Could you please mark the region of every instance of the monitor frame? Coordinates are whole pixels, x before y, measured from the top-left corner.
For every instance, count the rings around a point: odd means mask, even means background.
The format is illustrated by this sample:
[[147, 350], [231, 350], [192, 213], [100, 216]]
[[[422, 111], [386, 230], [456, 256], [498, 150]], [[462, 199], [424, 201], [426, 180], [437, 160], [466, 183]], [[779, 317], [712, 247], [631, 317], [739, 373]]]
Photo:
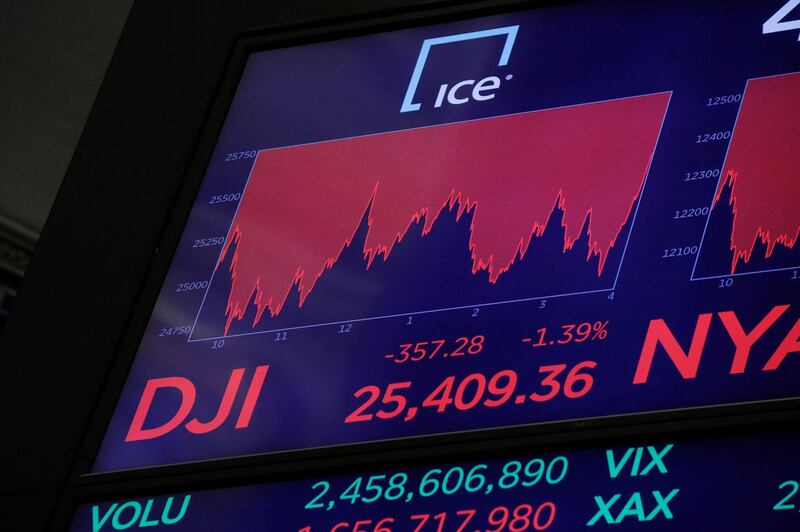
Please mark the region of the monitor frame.
[[373, 11], [365, 16], [259, 28], [238, 33], [230, 49], [193, 150], [190, 161], [149, 266], [99, 394], [60, 499], [53, 523], [67, 525], [76, 504], [133, 496], [281, 480], [347, 472], [413, 463], [418, 464], [440, 460], [455, 461], [489, 453], [507, 454], [519, 449], [588, 447], [611, 441], [615, 442], [683, 434], [725, 434], [764, 426], [777, 427], [800, 420], [800, 397], [629, 414], [450, 433], [223, 458], [100, 473], [90, 473], [176, 249], [248, 57], [252, 52], [321, 42], [530, 9], [569, 4], [570, 0], [527, 1], [521, 0], [488, 0], [460, 5], [449, 2], [385, 11]]

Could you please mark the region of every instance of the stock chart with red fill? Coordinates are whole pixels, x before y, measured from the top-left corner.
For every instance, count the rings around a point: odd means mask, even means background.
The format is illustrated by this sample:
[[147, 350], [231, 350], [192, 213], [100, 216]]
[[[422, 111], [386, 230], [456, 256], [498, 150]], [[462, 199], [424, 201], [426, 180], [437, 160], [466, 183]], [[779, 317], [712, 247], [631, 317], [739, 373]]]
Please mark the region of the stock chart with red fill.
[[726, 236], [719, 230], [706, 235], [713, 250], [706, 253], [701, 248], [698, 267], [705, 271], [713, 271], [720, 256], [710, 256], [715, 253], [729, 258], [727, 271], [715, 271], [721, 275], [772, 269], [800, 267], [800, 251], [796, 246], [800, 230], [800, 209], [797, 202], [800, 195], [800, 108], [800, 73], [796, 73], [748, 80], [738, 116], [733, 132], [726, 160], [711, 209], [711, 218], [726, 218], [729, 225], [727, 254], [721, 248]]
[[[456, 221], [470, 212], [469, 240], [459, 244], [471, 254], [471, 262], [462, 264], [474, 274], [485, 271], [486, 284], [494, 284], [519, 261], [537, 261], [537, 237], [541, 237], [550, 222], [564, 227], [560, 252], [571, 251], [584, 232], [589, 244], [582, 252], [586, 276], [601, 277], [611, 248], [621, 245], [618, 237], [631, 216], [643, 184], [671, 94], [665, 93], [622, 99], [292, 147], [260, 151], [219, 262], [223, 264], [228, 253], [234, 253], [229, 267], [232, 284], [227, 306], [225, 333], [229, 333], [232, 320], [242, 320], [251, 299], [257, 307], [254, 325], [281, 312], [292, 289], [298, 291], [300, 307], [310, 298], [319, 279], [336, 264], [345, 247], [351, 246], [363, 218], [367, 219], [366, 240], [359, 250], [366, 270], [377, 260], [391, 263], [393, 248], [402, 242], [413, 225], [420, 224], [422, 237], [434, 230], [443, 211], [455, 211]], [[384, 314], [420, 311], [428, 308], [394, 308], [388, 302]], [[420, 257], [417, 269], [430, 268], [437, 256]], [[482, 298], [466, 304], [493, 303], [491, 289]], [[561, 221], [552, 219], [556, 208], [564, 213]], [[516, 298], [542, 294], [517, 292]], [[435, 291], [427, 305], [436, 305]], [[583, 285], [580, 279], [573, 280], [577, 289]], [[366, 317], [357, 315], [339, 319]]]

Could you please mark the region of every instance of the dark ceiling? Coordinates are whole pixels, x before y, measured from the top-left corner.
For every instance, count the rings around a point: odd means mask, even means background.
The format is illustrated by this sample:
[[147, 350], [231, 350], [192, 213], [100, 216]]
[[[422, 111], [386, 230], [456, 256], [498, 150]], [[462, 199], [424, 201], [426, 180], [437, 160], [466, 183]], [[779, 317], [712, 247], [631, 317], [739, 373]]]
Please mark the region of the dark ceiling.
[[11, 225], [35, 237], [43, 226], [85, 122], [131, 6], [133, 0], [28, 0], [24, 1], [0, 0], [0, 132], [0, 225]]

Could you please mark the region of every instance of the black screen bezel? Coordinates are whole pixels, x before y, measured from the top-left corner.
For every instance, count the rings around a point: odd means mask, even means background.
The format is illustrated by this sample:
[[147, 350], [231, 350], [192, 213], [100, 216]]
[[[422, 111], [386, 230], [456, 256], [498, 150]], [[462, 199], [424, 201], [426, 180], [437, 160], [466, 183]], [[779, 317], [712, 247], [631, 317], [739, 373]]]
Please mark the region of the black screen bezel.
[[538, 446], [571, 445], [588, 446], [606, 441], [689, 432], [724, 432], [736, 427], [751, 427], [766, 423], [781, 425], [800, 419], [800, 398], [794, 398], [610, 416], [581, 420], [559, 421], [508, 428], [498, 428], [306, 449], [240, 456], [101, 473], [89, 473], [125, 382], [203, 178], [207, 165], [248, 57], [252, 52], [321, 42], [522, 10], [571, 3], [567, 0], [538, 1], [494, 0], [462, 5], [419, 6], [404, 12], [375, 12], [362, 18], [323, 21], [305, 25], [255, 29], [240, 33], [233, 44], [181, 186], [159, 244], [153, 251], [153, 259], [98, 399], [69, 479], [59, 511], [61, 518], [82, 502], [147, 493], [177, 491], [182, 487], [233, 485], [266, 479], [277, 480], [307, 476], [319, 471], [349, 471], [409, 460], [426, 461], [457, 456], [468, 456]]

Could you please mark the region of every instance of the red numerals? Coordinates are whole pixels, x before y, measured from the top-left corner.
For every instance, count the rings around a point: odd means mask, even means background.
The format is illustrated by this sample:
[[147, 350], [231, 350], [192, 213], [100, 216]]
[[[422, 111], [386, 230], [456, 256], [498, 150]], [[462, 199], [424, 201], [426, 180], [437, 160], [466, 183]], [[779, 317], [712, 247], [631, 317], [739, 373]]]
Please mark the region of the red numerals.
[[381, 410], [377, 412], [376, 416], [382, 419], [390, 419], [400, 414], [405, 410], [407, 402], [405, 397], [396, 392], [400, 390], [410, 388], [412, 383], [408, 380], [407, 382], [395, 383], [389, 384], [387, 388], [382, 401], [384, 405], [390, 404], [394, 404], [396, 407], [388, 411]]
[[593, 385], [593, 377], [587, 372], [582, 372], [582, 370], [595, 368], [597, 364], [593, 361], [585, 361], [578, 364], [571, 369], [563, 380], [563, 386], [559, 377], [568, 366], [565, 364], [543, 366], [538, 369], [540, 373], [547, 374], [541, 382], [541, 386], [547, 388], [547, 393], [541, 394], [535, 392], [530, 394], [530, 399], [536, 402], [543, 402], [551, 400], [555, 397], [563, 390], [563, 394], [568, 398], [573, 399], [582, 397], [590, 391]]
[[497, 407], [506, 403], [514, 393], [517, 383], [517, 374], [512, 370], [506, 370], [498, 372], [488, 383], [487, 390], [492, 397], [483, 402], [486, 407]]
[[444, 412], [453, 401], [452, 397], [452, 390], [455, 377], [448, 377], [432, 391], [425, 399], [422, 404], [423, 407], [435, 407], [438, 412]]
[[[382, 402], [384, 405], [395, 404], [395, 408], [388, 411], [380, 410], [374, 415], [381, 419], [390, 419], [398, 415], [405, 410], [406, 404], [406, 398], [402, 395], [395, 393], [399, 390], [410, 388], [412, 384], [409, 380], [405, 382], [393, 383], [388, 385], [383, 397]], [[353, 396], [357, 399], [368, 394], [367, 400], [349, 415], [345, 418], [345, 423], [349, 423], [369, 421], [373, 418], [373, 414], [364, 412], [377, 401], [381, 395], [381, 391], [379, 387], [372, 385], [368, 385], [358, 390]]]
[[521, 339], [523, 343], [530, 343], [532, 348], [556, 345], [564, 345], [572, 343], [579, 343], [595, 341], [602, 341], [607, 338], [609, 320], [604, 321], [586, 322], [575, 324], [567, 324], [561, 325], [559, 333], [554, 335], [549, 332], [547, 327], [543, 327], [536, 330], [536, 336]]
[[520, 532], [532, 529], [540, 531], [545, 530], [551, 525], [555, 517], [556, 507], [554, 503], [550, 502], [545, 502], [534, 508], [534, 506], [529, 504], [521, 504], [512, 509], [504, 506], [499, 506], [495, 508], [490, 512], [487, 520], [491, 527], [486, 529], [485, 532], [502, 532], [506, 531], [515, 532]]
[[433, 359], [438, 357], [443, 358], [449, 358], [467, 355], [477, 355], [483, 350], [485, 338], [482, 334], [471, 337], [460, 337], [451, 342], [441, 339], [399, 345], [398, 352], [385, 355], [385, 359], [390, 359], [399, 364]]
[[422, 407], [435, 407], [437, 412], [444, 412], [451, 403], [459, 410], [468, 410], [478, 405], [485, 396], [490, 396], [482, 403], [488, 407], [495, 407], [504, 404], [513, 395], [517, 382], [517, 373], [512, 370], [503, 370], [491, 377], [488, 382], [485, 376], [479, 373], [470, 374], [456, 385], [456, 377], [448, 377], [428, 395], [422, 403]]
[[471, 338], [463, 337], [456, 339], [456, 348], [448, 356], [461, 356], [465, 354], [476, 355], [482, 351], [484, 345], [485, 337], [481, 335], [478, 335]]
[[[367, 385], [355, 392], [354, 398], [363, 401], [345, 419], [345, 423], [369, 422], [375, 417], [386, 420], [401, 417], [407, 422], [415, 418], [420, 407], [442, 414], [448, 410], [468, 411], [479, 406], [494, 408], [509, 404], [520, 405], [532, 401], [538, 403], [549, 401], [561, 395], [569, 399], [581, 398], [591, 391], [595, 380], [589, 371], [598, 366], [596, 362], [588, 360], [579, 363], [570, 368], [565, 364], [546, 365], [539, 368], [540, 376], [534, 386], [524, 383], [520, 386], [517, 372], [510, 369], [502, 370], [489, 377], [481, 373], [473, 373], [461, 378], [454, 376], [446, 377], [424, 396], [419, 406], [409, 405], [408, 396], [412, 388], [412, 381], [406, 381], [388, 384], [383, 391], [379, 386]], [[373, 405], [379, 402], [382, 407], [374, 412]]]
[[[429, 514], [420, 514], [409, 516], [412, 521], [416, 522], [416, 526], [413, 532], [421, 532], [425, 530], [431, 530], [435, 528], [436, 532], [441, 532], [445, 530], [451, 530], [452, 528], [445, 528], [448, 516], [447, 512], [442, 512], [432, 516]], [[463, 532], [476, 513], [475, 509], [465, 509], [456, 512], [456, 520], [461, 520], [451, 526], [457, 526], [456, 532]], [[429, 521], [431, 526], [425, 526], [429, 524]], [[433, 519], [431, 522], [431, 516]]]
[[[396, 525], [401, 530], [413, 530], [413, 532], [465, 532], [475, 530], [479, 532], [506, 532], [541, 531], [547, 530], [554, 521], [556, 514], [556, 506], [553, 502], [547, 501], [537, 505], [524, 503], [513, 506], [497, 506], [487, 513], [474, 509], [463, 509], [452, 512], [426, 513], [414, 514], [407, 517], [385, 517], [381, 519], [363, 519], [339, 522], [330, 527], [330, 532], [393, 532]], [[312, 532], [311, 525], [300, 529], [299, 532]], [[406, 525], [404, 522], [407, 518], [411, 522]]]
[[556, 504], [548, 501], [538, 505], [526, 504], [520, 504], [514, 507], [498, 506], [494, 508], [484, 517], [479, 515], [476, 509], [466, 509], [457, 511], [454, 516], [447, 512], [433, 514], [417, 514], [409, 517], [415, 524], [414, 532], [440, 532], [453, 530], [457, 532], [464, 532], [468, 526], [474, 527], [481, 526], [476, 532], [518, 532], [534, 530], [539, 531], [547, 530], [554, 521], [556, 512]]

